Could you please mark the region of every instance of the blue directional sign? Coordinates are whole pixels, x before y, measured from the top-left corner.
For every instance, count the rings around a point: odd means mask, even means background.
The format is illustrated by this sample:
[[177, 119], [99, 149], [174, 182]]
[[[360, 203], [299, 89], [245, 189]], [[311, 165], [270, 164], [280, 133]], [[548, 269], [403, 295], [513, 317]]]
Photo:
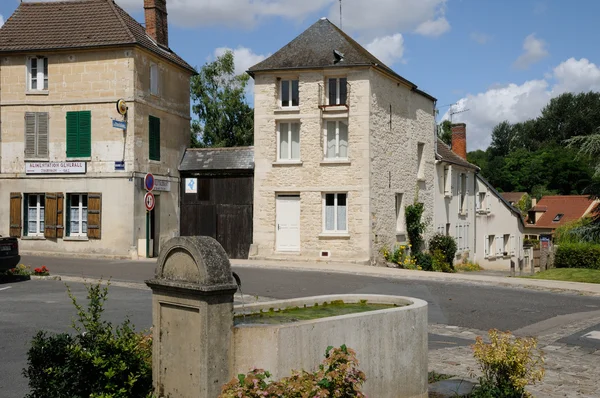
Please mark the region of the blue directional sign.
[[120, 171], [125, 170], [125, 166], [124, 161], [115, 161], [114, 168], [116, 171]]
[[116, 128], [124, 130], [128, 129], [127, 128], [127, 123], [128, 122], [124, 121], [115, 120], [113, 118], [112, 123], [113, 127]]

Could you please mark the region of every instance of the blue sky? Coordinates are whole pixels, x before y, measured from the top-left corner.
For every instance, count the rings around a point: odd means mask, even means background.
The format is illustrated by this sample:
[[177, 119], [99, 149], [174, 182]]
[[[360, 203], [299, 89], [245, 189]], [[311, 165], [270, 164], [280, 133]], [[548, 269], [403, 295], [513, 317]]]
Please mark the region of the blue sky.
[[[484, 148], [488, 145], [492, 128], [502, 120], [517, 122], [539, 115], [540, 110], [551, 98], [568, 91], [600, 91], [600, 53], [597, 49], [600, 26], [597, 21], [600, 10], [600, 2], [596, 0], [365, 0], [343, 0], [343, 29], [400, 74], [437, 98], [441, 117], [448, 117], [449, 104], [455, 104], [453, 110], [470, 110], [453, 116], [453, 120], [467, 123], [468, 150]], [[170, 46], [192, 65], [199, 67], [227, 48], [234, 49], [237, 70], [242, 71], [280, 48], [321, 17], [329, 17], [335, 24], [339, 23], [339, 0], [167, 0], [170, 30]], [[143, 23], [143, 0], [115, 0], [137, 19]], [[1, 0], [0, 13], [6, 19], [18, 6], [19, 0]]]

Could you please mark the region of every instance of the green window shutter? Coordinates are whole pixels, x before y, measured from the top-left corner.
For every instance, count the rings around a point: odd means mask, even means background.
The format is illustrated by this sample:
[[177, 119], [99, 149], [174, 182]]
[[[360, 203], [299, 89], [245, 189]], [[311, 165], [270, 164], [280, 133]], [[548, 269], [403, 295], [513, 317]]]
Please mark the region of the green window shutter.
[[160, 119], [149, 115], [149, 159], [151, 160], [160, 161]]
[[67, 157], [77, 157], [81, 156], [79, 153], [79, 112], [67, 112], [66, 119], [66, 133], [67, 153]]
[[91, 111], [80, 111], [79, 114], [79, 157], [91, 157]]

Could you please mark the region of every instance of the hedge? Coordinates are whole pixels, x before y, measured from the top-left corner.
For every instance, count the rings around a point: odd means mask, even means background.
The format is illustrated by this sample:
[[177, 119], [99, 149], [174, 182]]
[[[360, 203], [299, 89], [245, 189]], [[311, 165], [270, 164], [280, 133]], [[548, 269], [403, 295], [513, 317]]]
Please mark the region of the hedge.
[[564, 243], [558, 246], [555, 257], [555, 268], [581, 268], [596, 269], [600, 270], [600, 245], [587, 243]]

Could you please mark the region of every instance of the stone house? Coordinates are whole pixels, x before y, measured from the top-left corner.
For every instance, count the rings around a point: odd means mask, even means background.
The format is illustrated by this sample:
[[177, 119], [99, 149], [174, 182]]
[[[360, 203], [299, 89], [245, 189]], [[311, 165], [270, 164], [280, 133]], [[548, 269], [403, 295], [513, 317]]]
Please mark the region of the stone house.
[[426, 210], [425, 218], [433, 218], [434, 188], [434, 119], [435, 99], [385, 65], [324, 17], [270, 57], [248, 70], [255, 81], [254, 95], [255, 101], [254, 151], [255, 163], [254, 186], [253, 241], [250, 251], [250, 258], [347, 261], [366, 263], [375, 262], [381, 249], [407, 240], [403, 208], [415, 201], [423, 202]]
[[[22, 252], [53, 252], [136, 257], [138, 243], [144, 246], [147, 226], [142, 179], [148, 171], [156, 175], [156, 206], [148, 218], [153, 250], [158, 252], [160, 241], [178, 235], [179, 215], [178, 165], [190, 136], [190, 110], [189, 81], [195, 70], [168, 47], [166, 0], [144, 0], [146, 29], [111, 0], [82, 0], [73, 2], [23, 2], [0, 30], [0, 234], [20, 237]], [[119, 114], [115, 105], [120, 98], [128, 105], [126, 115]]]
[[565, 224], [579, 220], [584, 217], [591, 216], [600, 203], [600, 200], [591, 199], [588, 195], [552, 195], [543, 197], [537, 202], [534, 198], [532, 201], [532, 207], [528, 212], [525, 228], [525, 233], [528, 239], [552, 238], [555, 229]]

